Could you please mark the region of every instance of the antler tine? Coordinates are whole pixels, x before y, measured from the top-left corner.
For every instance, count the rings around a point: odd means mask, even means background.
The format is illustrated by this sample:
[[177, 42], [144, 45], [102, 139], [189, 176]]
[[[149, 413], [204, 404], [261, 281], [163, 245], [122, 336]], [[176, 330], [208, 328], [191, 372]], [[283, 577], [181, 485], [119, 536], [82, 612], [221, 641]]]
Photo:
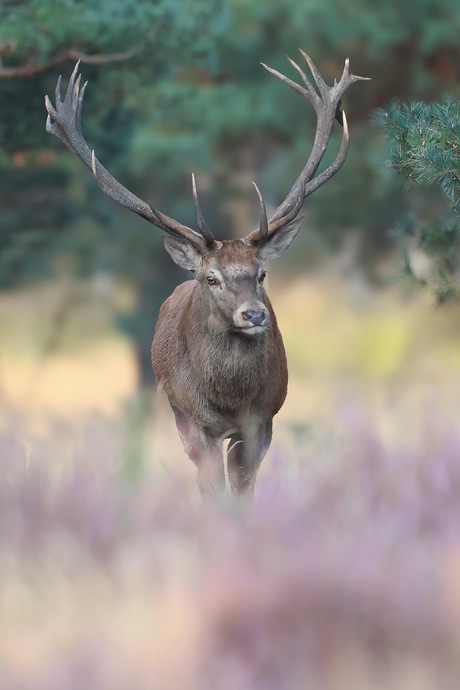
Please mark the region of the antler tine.
[[305, 85], [305, 90], [308, 94], [307, 98], [311, 101], [315, 108], [320, 104], [320, 98], [315, 90], [312, 86], [307, 76], [300, 67], [297, 63], [288, 56], [286, 56], [288, 60], [293, 67], [298, 72], [302, 79]]
[[303, 50], [299, 49], [299, 51], [307, 63], [312, 74], [319, 91], [322, 96], [326, 93], [328, 88], [326, 83], [322, 77], [317, 67], [308, 54], [306, 54]]
[[59, 75], [56, 85], [55, 90], [55, 98], [56, 104], [61, 102], [61, 83], [62, 77], [63, 76]]
[[346, 58], [342, 75], [339, 82], [340, 84], [343, 80], [346, 85], [346, 87], [350, 84], [359, 81], [369, 81], [372, 79], [368, 77], [364, 77], [352, 74], [349, 73], [349, 65], [350, 61], [349, 58]]
[[303, 203], [304, 199], [304, 185], [303, 181], [300, 177], [296, 182], [295, 189], [295, 199], [293, 204], [289, 211], [281, 218], [273, 222], [266, 223], [266, 214], [265, 205], [260, 191], [254, 181], [253, 183], [259, 196], [262, 211], [261, 216], [261, 221], [258, 229], [253, 231], [245, 238], [245, 242], [249, 244], [255, 244], [267, 238], [290, 223], [298, 214]]
[[298, 84], [276, 70], [268, 66], [264, 63], [260, 63], [266, 70], [288, 85], [288, 86], [303, 96], [308, 98], [309, 94], [307, 94], [307, 91]]
[[77, 120], [80, 125], [81, 118], [81, 114], [83, 103], [84, 95], [86, 88], [88, 84], [88, 81], [85, 81], [85, 82], [81, 88], [78, 96], [77, 107]]
[[252, 183], [255, 189], [259, 199], [260, 207], [260, 219], [259, 228], [257, 234], [258, 239], [262, 239], [268, 236], [269, 232], [268, 221], [265, 203], [263, 199], [262, 195], [256, 183], [253, 181]]
[[164, 214], [135, 195], [115, 179], [105, 168], [96, 157], [94, 151], [90, 150], [81, 132], [81, 114], [85, 90], [87, 82], [80, 87], [79, 62], [77, 62], [69, 80], [64, 100], [61, 97], [61, 77], [56, 86], [56, 102], [54, 107], [47, 95], [45, 99], [45, 106], [48, 113], [45, 130], [60, 139], [93, 173], [97, 184], [105, 194], [121, 205], [137, 214], [152, 224], [175, 236], [189, 241], [195, 248], [204, 253], [209, 250], [210, 239]]
[[192, 190], [196, 214], [196, 218], [198, 226], [201, 232], [207, 243], [211, 243], [211, 244], [215, 242], [215, 238], [212, 232], [209, 228], [203, 216], [199, 202], [197, 191], [195, 175], [192, 172]]
[[76, 82], [80, 65], [81, 60], [78, 60], [74, 68], [70, 77], [65, 97], [66, 102], [70, 101], [74, 93], [75, 82]]

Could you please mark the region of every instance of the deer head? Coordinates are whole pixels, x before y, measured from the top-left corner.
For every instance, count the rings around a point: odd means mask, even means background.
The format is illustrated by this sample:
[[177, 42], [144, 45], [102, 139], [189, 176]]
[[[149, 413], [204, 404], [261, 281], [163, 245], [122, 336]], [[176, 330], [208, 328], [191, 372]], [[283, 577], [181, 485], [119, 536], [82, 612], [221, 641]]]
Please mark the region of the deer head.
[[304, 220], [302, 215], [273, 235], [267, 234], [259, 239], [247, 239], [222, 242], [214, 240], [208, 241], [205, 248], [190, 243], [187, 239], [172, 237], [164, 237], [164, 246], [175, 263], [191, 273], [198, 282], [204, 298], [209, 302], [216, 325], [247, 335], [254, 335], [262, 333], [270, 326], [270, 316], [263, 285], [268, 262], [276, 258], [287, 249], [297, 234]]

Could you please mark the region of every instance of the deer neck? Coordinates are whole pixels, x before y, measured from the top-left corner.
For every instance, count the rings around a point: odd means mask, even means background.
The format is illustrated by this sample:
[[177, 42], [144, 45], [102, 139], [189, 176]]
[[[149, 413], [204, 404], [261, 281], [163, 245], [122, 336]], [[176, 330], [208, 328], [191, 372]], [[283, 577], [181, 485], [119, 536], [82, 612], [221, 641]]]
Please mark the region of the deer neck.
[[210, 300], [209, 296], [202, 291], [197, 283], [191, 297], [190, 308], [186, 310], [184, 327], [183, 331], [191, 366], [198, 373], [208, 396], [221, 406], [233, 407], [241, 404], [242, 399], [250, 399], [258, 393], [262, 381], [266, 377], [270, 356], [273, 350], [274, 326], [276, 329], [276, 322], [264, 333], [252, 336], [248, 336], [231, 330]]

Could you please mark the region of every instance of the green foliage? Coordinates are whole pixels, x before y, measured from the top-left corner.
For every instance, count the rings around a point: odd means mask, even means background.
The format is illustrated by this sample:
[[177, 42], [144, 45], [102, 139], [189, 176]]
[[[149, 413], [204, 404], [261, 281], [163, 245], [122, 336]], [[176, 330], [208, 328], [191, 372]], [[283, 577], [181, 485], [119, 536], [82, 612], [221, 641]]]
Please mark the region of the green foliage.
[[[139, 90], [154, 80], [169, 78], [177, 65], [190, 62], [209, 70], [213, 63], [213, 46], [223, 29], [223, 22], [210, 21], [220, 14], [225, 19], [221, 0], [206, 1], [202, 0], [162, 0], [155, 2], [148, 0], [67, 0], [61, 3], [50, 0], [14, 0], [0, 5], [0, 50], [4, 54], [2, 68], [5, 78], [11, 70], [11, 79], [3, 79], [0, 94], [0, 107], [3, 114], [0, 132], [2, 143], [9, 151], [51, 144], [42, 127], [36, 126], [43, 111], [43, 95], [53, 92], [58, 73], [70, 71], [78, 56], [82, 54], [86, 77], [90, 79], [92, 86], [86, 100], [95, 121], [100, 122], [109, 110], [119, 110], [129, 105], [133, 95], [139, 108]], [[203, 34], [202, 25], [209, 25], [209, 32]], [[98, 81], [103, 74], [103, 88], [99, 88]], [[21, 108], [21, 119], [17, 118], [18, 104]], [[26, 72], [13, 72], [24, 67]]]
[[[52, 0], [7, 0], [2, 3], [0, 10], [2, 43], [10, 43], [14, 48], [14, 61], [18, 62], [31, 57], [39, 63], [48, 61], [59, 50], [74, 48], [94, 54], [96, 48], [100, 53], [109, 52], [118, 53], [125, 50], [148, 48], [147, 60], [159, 62], [167, 56], [171, 57], [176, 49], [200, 56], [208, 53], [209, 37], [218, 35], [223, 28], [214, 20], [223, 6], [221, 0], [206, 2], [190, 0], [156, 0], [116, 0], [111, 2], [98, 0], [67, 0], [59, 2]], [[209, 34], [205, 35], [201, 30], [204, 25], [209, 26]]]
[[[0, 195], [3, 211], [0, 221], [0, 287], [6, 287], [48, 276], [54, 265], [56, 254], [72, 255], [74, 268], [85, 273], [94, 270], [100, 261], [107, 263], [107, 251], [100, 251], [101, 242], [113, 242], [113, 230], [120, 214], [100, 193], [78, 161], [72, 159], [62, 146], [45, 132], [44, 93], [52, 94], [59, 73], [69, 74], [79, 54], [89, 57], [90, 63], [82, 65], [85, 77], [92, 82], [85, 99], [84, 134], [114, 172], [123, 175], [134, 134], [142, 119], [143, 88], [155, 79], [168, 83], [178, 62], [189, 61], [202, 69], [213, 69], [212, 42], [217, 40], [225, 22], [225, 11], [221, 11], [221, 21], [210, 22], [211, 17], [219, 13], [222, 2], [167, 0], [152, 3], [148, 0], [121, 0], [117, 1], [71, 0], [57, 3], [53, 0], [8, 0], [0, 6], [0, 51], [3, 55], [0, 70], [4, 72], [0, 92], [0, 167], [0, 176], [4, 182]], [[107, 239], [88, 229], [93, 222], [106, 231]], [[203, 24], [211, 26], [207, 35], [202, 32]], [[152, 164], [150, 158], [141, 173]]]
[[[61, 223], [68, 223], [78, 214], [75, 204], [67, 204], [62, 196], [62, 191], [68, 182], [68, 175], [50, 173], [48, 194], [43, 194], [43, 189], [40, 170], [17, 171], [13, 169], [7, 172], [0, 169], [0, 184], [2, 188], [2, 231], [0, 235], [0, 288], [13, 284], [19, 277], [23, 282], [26, 275], [30, 280], [49, 273], [52, 255], [62, 249], [62, 237], [54, 231], [51, 236], [47, 236], [48, 228], [56, 228]], [[29, 204], [25, 206], [21, 205], [22, 197], [21, 184], [26, 184], [29, 197]], [[31, 211], [32, 207], [34, 212], [32, 217]]]
[[[90, 80], [84, 108], [84, 135], [107, 166], [137, 190], [155, 188], [155, 203], [171, 212], [185, 213], [184, 221], [192, 224], [189, 185], [190, 170], [218, 171], [221, 196], [231, 194], [231, 178], [242, 164], [233, 154], [243, 147], [251, 153], [247, 158], [272, 204], [277, 204], [297, 174], [308, 152], [315, 123], [310, 109], [304, 101], [263, 71], [259, 64], [260, 59], [291, 74], [284, 57], [285, 51], [294, 56], [297, 45], [308, 49], [329, 81], [340, 74], [345, 56], [350, 55], [353, 71], [374, 77], [370, 84], [355, 86], [345, 100], [353, 133], [347, 175], [341, 173], [332, 184], [309, 201], [311, 227], [322, 227], [322, 240], [337, 242], [346, 227], [365, 227], [368, 243], [379, 242], [382, 235], [382, 210], [399, 205], [394, 197], [388, 205], [388, 190], [374, 173], [370, 158], [379, 143], [367, 133], [363, 137], [357, 128], [364, 126], [368, 108], [403, 91], [412, 97], [437, 90], [438, 60], [450, 67], [450, 51], [456, 47], [460, 8], [453, 0], [417, 0], [408, 7], [398, 1], [348, 0], [253, 2], [249, 0], [117, 0], [65, 0], [6, 0], [0, 7], [3, 70], [30, 64], [39, 68], [29, 77], [2, 79], [0, 93], [2, 158], [6, 171], [17, 151], [55, 150], [53, 169], [69, 172], [68, 185], [62, 192], [75, 202], [75, 189], [92, 196], [86, 171], [44, 132], [43, 94], [52, 93], [59, 71], [69, 75], [76, 50], [93, 59], [113, 55], [114, 61], [82, 65], [85, 78]], [[107, 200], [78, 199], [82, 223], [94, 216], [94, 204], [99, 206], [95, 216], [109, 227], [123, 222], [138, 228], [137, 221], [120, 215]], [[58, 232], [68, 235], [73, 226], [64, 218]], [[208, 220], [215, 225], [220, 225], [215, 202]], [[139, 236], [139, 261], [145, 255], [144, 234]], [[46, 187], [50, 166], [43, 166], [43, 183]], [[20, 206], [28, 207], [26, 189]]]
[[[434, 220], [424, 208], [421, 217], [412, 212], [395, 225], [393, 234], [405, 244], [404, 274], [413, 280], [430, 287], [441, 304], [458, 295], [460, 284], [459, 272], [460, 260], [460, 104], [449, 100], [442, 103], [425, 104], [418, 102], [407, 104], [393, 103], [387, 111], [380, 113], [379, 119], [385, 130], [389, 148], [389, 164], [396, 173], [409, 184], [432, 185], [439, 187], [444, 199], [440, 209], [435, 205], [437, 216]], [[414, 270], [407, 246], [421, 251], [431, 259], [431, 270], [419, 276]]]
[[449, 101], [443, 103], [426, 104], [418, 102], [407, 104], [393, 103], [382, 118], [390, 143], [390, 159], [393, 168], [408, 179], [418, 183], [439, 184], [443, 192], [455, 206], [460, 199], [460, 104]]

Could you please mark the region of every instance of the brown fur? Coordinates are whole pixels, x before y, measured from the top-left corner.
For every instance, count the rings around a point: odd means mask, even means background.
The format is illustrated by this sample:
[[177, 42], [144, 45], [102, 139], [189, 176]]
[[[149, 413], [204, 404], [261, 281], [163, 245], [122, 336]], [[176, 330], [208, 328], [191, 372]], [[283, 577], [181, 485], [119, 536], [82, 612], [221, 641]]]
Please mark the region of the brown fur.
[[175, 412], [177, 423], [186, 451], [198, 466], [201, 490], [222, 488], [223, 468], [220, 446], [224, 437], [243, 441], [232, 449], [239, 466], [229, 478], [233, 489], [239, 493], [251, 492], [257, 470], [270, 442], [272, 417], [279, 411], [286, 397], [288, 375], [285, 351], [272, 306], [262, 286], [256, 298], [265, 305], [269, 315], [269, 325], [265, 332], [253, 335], [235, 332], [210, 297], [208, 285], [203, 277], [209, 267], [216, 266], [226, 277], [225, 293], [243, 302], [253, 297], [259, 266], [256, 249], [248, 247], [241, 241], [225, 242], [210, 255], [205, 257], [196, 279], [181, 283], [161, 307], [152, 346], [152, 362], [155, 373]]

